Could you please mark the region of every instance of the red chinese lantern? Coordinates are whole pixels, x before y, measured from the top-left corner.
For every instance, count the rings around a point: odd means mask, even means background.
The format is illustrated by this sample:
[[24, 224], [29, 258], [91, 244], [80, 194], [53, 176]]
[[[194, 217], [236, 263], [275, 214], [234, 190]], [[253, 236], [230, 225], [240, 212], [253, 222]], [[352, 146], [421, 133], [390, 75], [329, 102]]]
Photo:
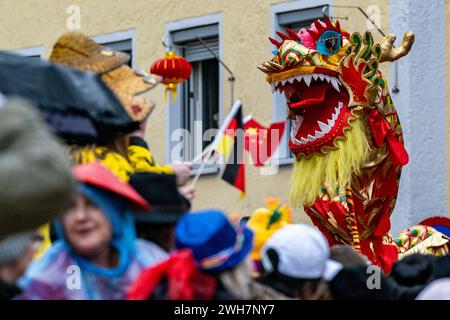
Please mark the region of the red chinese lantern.
[[163, 78], [162, 83], [166, 85], [165, 97], [167, 97], [167, 91], [170, 91], [174, 100], [176, 99], [177, 84], [182, 83], [190, 77], [192, 70], [191, 64], [184, 58], [180, 56], [176, 55], [176, 53], [172, 51], [168, 51], [163, 59], [159, 59], [151, 66], [150, 71], [152, 73], [160, 76]]

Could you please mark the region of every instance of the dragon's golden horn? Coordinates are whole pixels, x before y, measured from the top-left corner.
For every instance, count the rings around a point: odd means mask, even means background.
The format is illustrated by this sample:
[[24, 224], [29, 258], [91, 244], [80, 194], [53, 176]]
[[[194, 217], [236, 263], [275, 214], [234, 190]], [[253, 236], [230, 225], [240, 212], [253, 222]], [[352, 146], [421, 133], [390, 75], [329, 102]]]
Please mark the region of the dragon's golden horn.
[[269, 60], [269, 61], [266, 62], [268, 65], [274, 69], [278, 69], [279, 70], [283, 69], [283, 66], [279, 64]]
[[270, 73], [272, 72], [263, 65], [259, 66], [257, 66], [258, 69], [265, 73]]
[[413, 32], [409, 31], [404, 34], [402, 43], [399, 47], [393, 48], [393, 44], [397, 37], [393, 34], [389, 34], [382, 39], [380, 43], [382, 51], [380, 62], [388, 61], [392, 62], [403, 57], [408, 54], [414, 42], [415, 36]]
[[270, 60], [269, 60], [261, 64], [260, 66], [257, 66], [258, 69], [265, 73], [270, 73], [277, 72], [283, 69], [283, 66], [277, 63]]

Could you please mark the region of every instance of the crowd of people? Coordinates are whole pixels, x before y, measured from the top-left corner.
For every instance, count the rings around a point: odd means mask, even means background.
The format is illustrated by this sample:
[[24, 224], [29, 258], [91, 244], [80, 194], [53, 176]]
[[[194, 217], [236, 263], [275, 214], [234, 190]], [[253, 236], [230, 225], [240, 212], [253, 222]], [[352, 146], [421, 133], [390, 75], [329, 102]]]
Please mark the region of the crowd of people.
[[195, 188], [187, 184], [192, 166], [189, 162], [160, 166], [154, 160], [143, 135], [152, 104], [139, 95], [156, 85], [143, 74], [135, 72], [127, 65], [123, 54], [102, 47], [82, 34], [71, 33], [62, 36], [54, 46], [50, 61], [77, 69], [98, 73], [123, 104], [130, 116], [140, 123], [139, 129], [107, 141], [82, 145], [65, 142], [53, 134], [47, 124], [42, 120], [36, 107], [21, 98], [0, 96], [0, 275], [0, 299], [86, 299], [90, 300], [211, 299], [225, 300], [294, 299], [312, 300], [347, 299], [450, 299], [450, 258], [419, 254], [409, 255], [396, 262], [390, 274], [385, 274], [355, 249], [347, 245], [336, 245], [330, 248], [326, 239], [319, 230], [309, 225], [292, 223], [290, 209], [275, 199], [269, 199], [268, 208], [260, 209], [248, 216], [239, 218], [219, 209], [191, 210], [191, 203], [195, 195]]

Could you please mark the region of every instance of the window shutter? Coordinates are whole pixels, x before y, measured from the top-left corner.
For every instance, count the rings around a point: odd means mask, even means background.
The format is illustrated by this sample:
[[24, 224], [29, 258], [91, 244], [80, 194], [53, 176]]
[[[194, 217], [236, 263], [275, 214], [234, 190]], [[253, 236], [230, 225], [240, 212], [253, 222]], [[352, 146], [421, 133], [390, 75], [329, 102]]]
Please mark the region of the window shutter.
[[[189, 42], [185, 44], [184, 53], [185, 58], [189, 61], [192, 62], [210, 59], [215, 59], [214, 55], [199, 41], [192, 41], [194, 42]], [[206, 44], [214, 53], [218, 58], [219, 54], [219, 47], [218, 38], [212, 38], [208, 39], [202, 39]]]
[[300, 25], [311, 22], [319, 18], [322, 18], [324, 14], [329, 14], [329, 7], [327, 6], [324, 13], [323, 11], [324, 6], [316, 7], [298, 10], [281, 13], [278, 14], [278, 24], [281, 26], [291, 26]]
[[182, 47], [184, 56], [188, 61], [192, 62], [210, 59], [214, 59], [214, 55], [198, 40], [199, 36], [215, 54], [219, 57], [219, 44], [218, 37], [219, 33], [218, 24], [213, 24], [197, 27], [171, 32], [171, 38], [173, 43]]
[[105, 43], [103, 45], [112, 49], [117, 50], [115, 51], [130, 52], [132, 49], [132, 43], [131, 39], [129, 39], [125, 40], [117, 41]]

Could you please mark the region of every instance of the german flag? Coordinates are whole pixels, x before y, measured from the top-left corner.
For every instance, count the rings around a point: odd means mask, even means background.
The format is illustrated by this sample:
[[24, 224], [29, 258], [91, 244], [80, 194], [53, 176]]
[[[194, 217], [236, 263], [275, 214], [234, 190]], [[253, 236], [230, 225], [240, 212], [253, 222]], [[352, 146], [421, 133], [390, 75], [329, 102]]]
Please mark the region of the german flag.
[[245, 142], [243, 126], [242, 105], [239, 102], [234, 105], [229, 115], [224, 123], [223, 130], [220, 132], [219, 141], [215, 151], [223, 156], [223, 166], [219, 176], [225, 181], [241, 191], [243, 195], [245, 191]]

